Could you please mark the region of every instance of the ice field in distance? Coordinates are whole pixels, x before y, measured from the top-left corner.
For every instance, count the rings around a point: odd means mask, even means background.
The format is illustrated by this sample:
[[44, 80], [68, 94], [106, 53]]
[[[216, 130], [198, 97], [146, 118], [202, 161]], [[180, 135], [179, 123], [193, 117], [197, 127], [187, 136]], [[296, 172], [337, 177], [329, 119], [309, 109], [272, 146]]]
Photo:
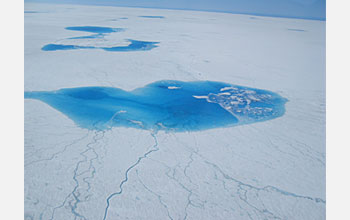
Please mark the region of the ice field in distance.
[[[326, 218], [325, 167], [325, 21], [283, 18], [208, 12], [118, 7], [25, 3], [24, 22], [25, 52], [25, 137], [24, 150], [25, 176], [24, 219], [138, 219], [190, 219], [276, 219], [321, 220]], [[174, 106], [194, 103], [193, 109], [187, 107], [183, 109], [181, 119], [206, 113], [214, 115], [207, 126], [211, 129], [189, 129], [178, 131], [162, 129], [140, 129], [138, 120], [132, 121], [136, 115], [150, 124], [156, 124], [160, 112], [148, 110], [149, 119], [143, 116], [145, 108], [134, 107], [141, 99], [132, 95], [136, 91], [145, 92], [150, 85], [156, 95], [164, 98], [185, 97], [186, 103], [178, 100], [169, 103], [169, 109], [160, 113], [164, 116], [179, 111]], [[254, 98], [231, 100], [234, 88], [241, 88], [243, 98], [243, 91], [252, 91], [275, 95], [279, 102], [268, 102], [278, 114], [274, 117], [235, 126], [234, 116], [239, 120], [237, 113], [224, 108], [234, 107], [232, 111], [246, 109], [248, 101], [252, 107]], [[95, 97], [94, 101], [85, 99], [80, 105], [96, 107], [108, 118], [113, 110], [121, 111], [114, 127], [108, 124], [108, 129], [90, 129], [79, 122], [78, 117], [85, 119], [85, 115], [79, 115], [79, 103], [76, 98]], [[129, 47], [131, 40], [138, 42], [155, 42], [149, 50], [108, 51], [102, 48]], [[199, 82], [199, 93], [194, 94], [191, 85], [188, 93], [173, 94], [194, 82]], [[42, 50], [45, 45], [72, 45], [75, 49], [61, 50]], [[121, 93], [126, 94], [128, 103], [110, 105], [109, 100], [120, 100]], [[207, 112], [198, 111], [197, 104], [216, 107]], [[228, 126], [215, 125], [224, 114], [233, 121], [223, 120]], [[208, 88], [202, 82], [215, 82], [221, 84], [216, 89]], [[125, 119], [136, 126], [120, 125], [120, 119]], [[107, 29], [85, 31], [87, 27], [103, 27]], [[75, 115], [64, 110], [69, 104]], [[121, 116], [133, 110], [132, 118]], [[145, 104], [155, 101], [149, 96]], [[109, 28], [123, 31], [108, 32]], [[100, 115], [93, 109], [92, 116]], [[110, 98], [100, 98], [107, 94]]]

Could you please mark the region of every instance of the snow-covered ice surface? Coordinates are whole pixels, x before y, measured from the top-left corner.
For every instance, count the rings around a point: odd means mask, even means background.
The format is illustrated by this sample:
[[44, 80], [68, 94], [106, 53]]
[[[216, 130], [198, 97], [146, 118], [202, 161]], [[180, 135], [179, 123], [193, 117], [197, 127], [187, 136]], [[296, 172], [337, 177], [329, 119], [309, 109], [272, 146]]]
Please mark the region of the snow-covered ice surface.
[[[325, 195], [325, 21], [263, 17], [218, 13], [170, 10], [43, 4], [25, 3], [25, 91], [53, 91], [59, 89], [91, 86], [114, 87], [129, 91], [160, 80], [197, 81], [216, 81], [272, 91], [287, 99], [284, 115], [275, 119], [251, 124], [192, 132], [156, 132], [134, 128], [116, 127], [103, 131], [80, 128], [65, 115], [41, 101], [25, 99], [25, 219], [90, 219], [194, 219], [279, 219], [316, 220], [325, 219], [326, 200]], [[102, 47], [127, 46], [130, 39], [147, 42], [159, 42], [153, 50], [123, 51], [90, 50], [86, 49], [43, 51], [42, 47], [49, 44], [69, 44], [81, 46]], [[125, 31], [106, 34], [96, 38], [78, 38], [90, 34], [66, 29], [66, 27], [81, 27], [85, 26], [119, 28]]]

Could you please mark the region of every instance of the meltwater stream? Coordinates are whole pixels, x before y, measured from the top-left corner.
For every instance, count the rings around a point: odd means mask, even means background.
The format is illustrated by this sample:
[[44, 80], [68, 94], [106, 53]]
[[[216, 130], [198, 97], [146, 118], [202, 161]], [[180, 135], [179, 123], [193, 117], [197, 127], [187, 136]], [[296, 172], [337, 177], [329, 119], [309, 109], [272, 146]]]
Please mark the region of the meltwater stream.
[[203, 81], [186, 82], [169, 80], [165, 80], [152, 83], [140, 88], [130, 91], [109, 87], [89, 87], [67, 88], [54, 91], [25, 91], [25, 99], [36, 99], [44, 102], [66, 115], [80, 127], [88, 129], [103, 130], [118, 126], [131, 127], [156, 131], [160, 130], [180, 132], [187, 131], [196, 131], [220, 127], [225, 127], [245, 124], [269, 120], [282, 116], [285, 111], [284, 105], [287, 100], [279, 95], [269, 91], [239, 86], [221, 82]]

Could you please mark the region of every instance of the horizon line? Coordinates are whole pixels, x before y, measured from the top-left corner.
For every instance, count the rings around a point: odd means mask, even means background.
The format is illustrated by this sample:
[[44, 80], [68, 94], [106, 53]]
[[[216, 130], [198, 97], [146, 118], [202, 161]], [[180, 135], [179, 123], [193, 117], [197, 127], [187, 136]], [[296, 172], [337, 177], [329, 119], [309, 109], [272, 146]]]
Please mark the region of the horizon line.
[[325, 18], [321, 17], [305, 16], [292, 16], [280, 15], [264, 13], [244, 12], [227, 11], [223, 10], [210, 10], [202, 9], [180, 8], [175, 8], [159, 7], [153, 6], [155, 7], [147, 6], [133, 6], [117, 5], [113, 5], [105, 3], [99, 3], [95, 4], [91, 3], [71, 3], [67, 2], [63, 3], [57, 2], [41, 2], [28, 0], [24, 0], [24, 3], [48, 4], [69, 5], [75, 5], [96, 6], [105, 6], [116, 7], [137, 8], [154, 9], [175, 10], [192, 11], [201, 12], [205, 12], [224, 13], [229, 14], [248, 15], [266, 17], [278, 18], [297, 19], [309, 20], [322, 21], [326, 21], [326, 15]]

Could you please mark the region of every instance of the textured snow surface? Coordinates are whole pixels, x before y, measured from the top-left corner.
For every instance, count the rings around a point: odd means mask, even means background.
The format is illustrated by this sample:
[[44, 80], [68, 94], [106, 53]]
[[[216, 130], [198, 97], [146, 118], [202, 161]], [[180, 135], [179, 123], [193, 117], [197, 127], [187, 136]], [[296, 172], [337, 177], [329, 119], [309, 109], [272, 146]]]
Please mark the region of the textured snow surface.
[[[318, 220], [325, 218], [325, 22], [319, 21], [262, 17], [219, 13], [128, 8], [41, 4], [25, 3], [25, 91], [51, 91], [68, 88], [95, 86], [120, 88], [129, 91], [159, 80], [198, 81], [217, 81], [275, 92], [288, 99], [283, 116], [272, 120], [234, 127], [213, 129], [195, 132], [156, 132], [132, 128], [116, 127], [103, 131], [95, 131], [80, 128], [68, 117], [41, 101], [28, 99], [24, 100], [25, 110], [25, 219], [89, 220], [116, 219], [192, 219], [277, 219]], [[128, 45], [127, 39], [150, 42], [160, 42], [151, 50], [114, 52], [102, 50], [70, 50], [42, 51], [42, 47], [48, 44], [63, 44], [74, 41], [74, 45], [97, 47], [112, 47], [116, 45]], [[121, 28], [125, 30], [95, 38], [76, 38], [89, 34], [64, 28], [83, 26]], [[232, 93], [232, 87], [222, 88], [221, 94]], [[200, 95], [193, 98], [210, 99]], [[170, 90], [178, 90], [176, 86], [170, 86]]]

